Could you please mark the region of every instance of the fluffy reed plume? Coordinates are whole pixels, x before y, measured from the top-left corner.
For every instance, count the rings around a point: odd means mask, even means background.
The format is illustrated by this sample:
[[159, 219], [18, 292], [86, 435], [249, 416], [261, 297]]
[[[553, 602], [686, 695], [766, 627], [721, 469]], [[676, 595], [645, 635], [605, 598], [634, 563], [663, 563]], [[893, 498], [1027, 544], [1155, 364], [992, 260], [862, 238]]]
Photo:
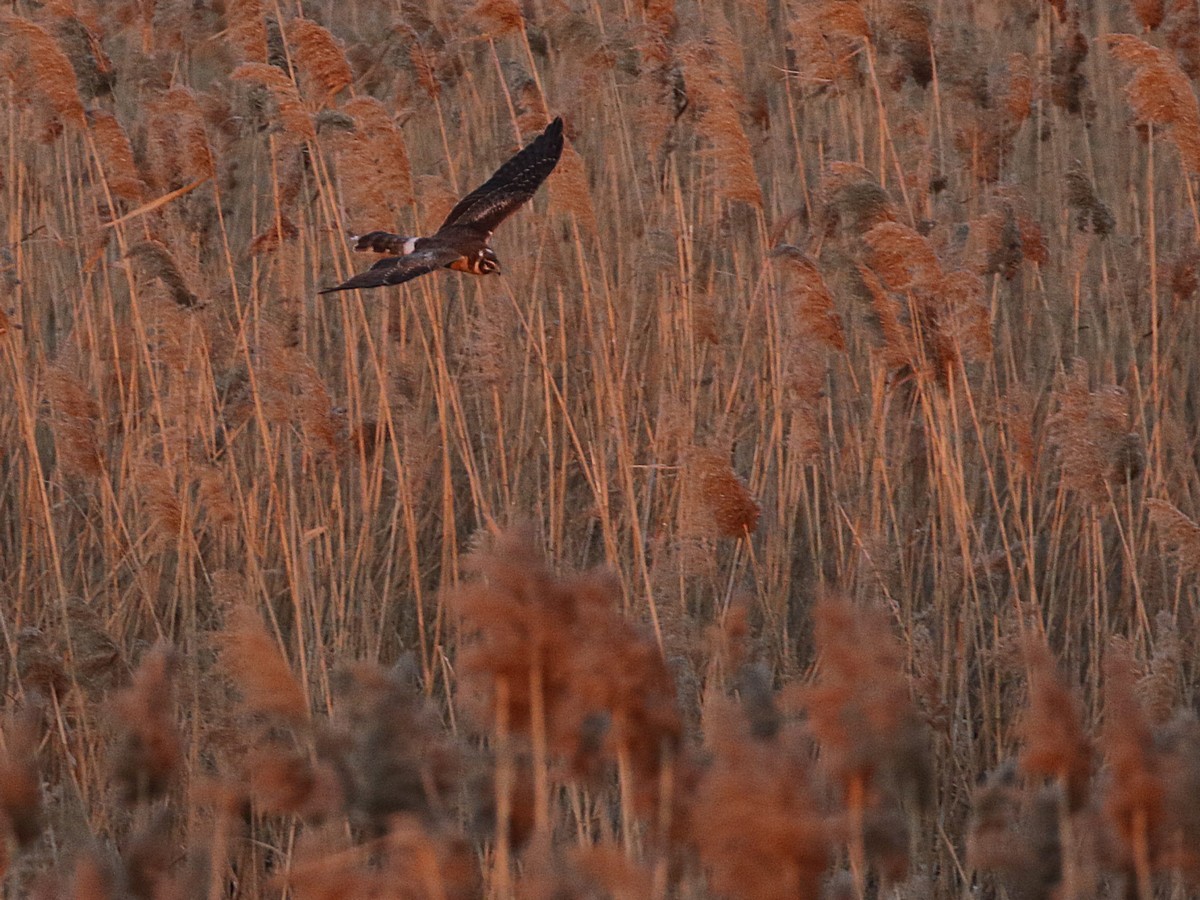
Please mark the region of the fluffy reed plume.
[[881, 222], [863, 236], [868, 251], [867, 262], [875, 273], [880, 277], [885, 287], [892, 291], [927, 291], [934, 287], [941, 276], [942, 268], [935, 251], [926, 238], [909, 228], [896, 222]]
[[833, 162], [827, 168], [822, 177], [818, 192], [821, 201], [818, 221], [823, 224], [826, 235], [846, 234], [859, 237], [879, 224], [896, 219], [895, 206], [888, 195], [863, 167], [850, 163]]
[[1163, 609], [1155, 616], [1153, 650], [1146, 672], [1137, 684], [1137, 693], [1151, 723], [1157, 728], [1165, 725], [1172, 717], [1180, 702], [1180, 687], [1183, 682], [1183, 652], [1176, 617], [1168, 610]]
[[47, 372], [46, 385], [58, 462], [66, 473], [79, 477], [94, 478], [101, 476], [105, 468], [100, 440], [101, 421], [99, 404], [76, 375], [61, 367], [53, 366]]
[[1051, 67], [1050, 100], [1057, 106], [1072, 115], [1081, 115], [1090, 120], [1093, 113], [1094, 102], [1086, 97], [1087, 79], [1082, 67], [1090, 48], [1089, 41], [1080, 29], [1078, 7], [1073, 3], [1065, 19], [1064, 27], [1057, 30], [1056, 35], [1058, 39], [1052, 50]]
[[102, 695], [124, 679], [129, 672], [121, 646], [110, 632], [106, 623], [95, 606], [79, 598], [71, 598], [67, 604], [66, 628], [70, 633], [70, 662], [77, 681], [90, 695]]
[[248, 82], [259, 86], [268, 92], [274, 104], [277, 123], [282, 132], [292, 137], [303, 140], [313, 140], [316, 136], [315, 127], [311, 116], [302, 103], [295, 83], [281, 70], [275, 66], [262, 63], [245, 63], [234, 70], [230, 77], [235, 81]]
[[712, 888], [722, 896], [756, 900], [821, 897], [821, 878], [832, 859], [836, 827], [820, 807], [812, 785], [812, 749], [810, 740], [796, 725], [788, 725], [769, 736], [756, 733], [744, 712], [731, 702], [717, 696], [709, 701], [705, 712], [706, 746], [712, 756], [694, 791], [689, 817], [691, 833]]
[[515, 0], [480, 0], [467, 14], [467, 18], [476, 22], [493, 38], [516, 32], [523, 32], [525, 27], [524, 15]]
[[87, 118], [93, 141], [110, 191], [118, 198], [140, 202], [145, 196], [146, 188], [134, 160], [132, 148], [125, 131], [116, 117], [102, 110], [88, 111]]
[[1105, 813], [1118, 839], [1122, 865], [1135, 876], [1140, 900], [1150, 900], [1151, 870], [1163, 848], [1162, 835], [1168, 786], [1163, 775], [1161, 753], [1155, 744], [1150, 724], [1136, 696], [1136, 675], [1131, 651], [1127, 645], [1113, 640], [1105, 656], [1104, 718], [1100, 742], [1108, 775], [1103, 800]]
[[1171, 295], [1173, 310], [1179, 310], [1191, 302], [1200, 290], [1200, 248], [1189, 248], [1180, 252], [1168, 264], [1166, 279]]
[[674, 0], [649, 0], [643, 5], [644, 21], [639, 31], [636, 48], [642, 69], [642, 75], [634, 84], [638, 99], [634, 106], [634, 114], [639, 133], [644, 135], [646, 157], [654, 162], [658, 173], [674, 144], [673, 135], [674, 125], [689, 103], [676, 48], [677, 20], [674, 9]]
[[1160, 544], [1174, 555], [1178, 562], [1182, 573], [1193, 574], [1200, 572], [1200, 525], [1166, 500], [1155, 498], [1148, 498], [1145, 502], [1150, 521], [1157, 530]]
[[716, 40], [690, 43], [679, 51], [689, 96], [697, 105], [700, 130], [709, 144], [717, 195], [724, 199], [762, 206], [762, 195], [754, 165], [754, 151], [742, 126], [741, 113], [745, 103], [737, 87], [739, 79], [730, 62], [733, 40], [723, 32]]
[[314, 89], [306, 93], [320, 105], [324, 105], [352, 83], [353, 76], [341, 45], [326, 28], [308, 19], [296, 18], [287, 25], [287, 40], [292, 49], [299, 73]]
[[305, 448], [324, 458], [336, 458], [344, 448], [344, 428], [342, 419], [335, 410], [329, 392], [315, 366], [303, 358], [298, 364], [292, 383], [295, 407], [295, 418], [301, 429], [305, 439]]
[[515, 377], [515, 367], [511, 362], [514, 335], [517, 331], [515, 317], [510, 307], [501, 307], [496, 309], [483, 309], [470, 316], [467, 325], [467, 337], [460, 353], [466, 375], [482, 384], [496, 389], [502, 394]]
[[268, 63], [267, 32], [264, 20], [263, 0], [227, 0], [225, 7], [226, 26], [224, 33], [226, 41], [235, 48], [241, 62]]
[[894, 88], [898, 89], [905, 78], [910, 78], [923, 89], [929, 85], [933, 77], [932, 38], [931, 34], [932, 16], [925, 0], [901, 0], [896, 3], [886, 5], [882, 12], [882, 26], [879, 30], [881, 52], [893, 51], [898, 58], [898, 63], [890, 79]]
[[793, 416], [789, 441], [804, 460], [813, 462], [820, 452], [822, 439], [820, 423], [821, 399], [825, 391], [829, 353], [845, 352], [846, 346], [841, 317], [836, 311], [833, 296], [815, 263], [795, 247], [781, 246], [772, 251], [772, 258], [784, 274], [784, 286], [777, 304], [781, 321], [780, 341], [785, 353], [783, 361], [783, 379], [788, 392], [785, 401]]
[[1008, 120], [1007, 127], [1014, 131], [1030, 116], [1035, 96], [1035, 84], [1030, 58], [1024, 54], [1014, 53], [1007, 57], [1007, 82], [1001, 95], [1002, 105]]
[[121, 874], [114, 865], [115, 860], [105, 852], [98, 843], [90, 842], [76, 851], [67, 877], [50, 874], [45, 883], [46, 899], [69, 898], [73, 900], [118, 900], [122, 893]]
[[280, 215], [278, 219], [274, 222], [264, 231], [255, 236], [251, 241], [248, 250], [250, 255], [263, 255], [277, 252], [286, 243], [294, 243], [299, 236], [300, 232], [296, 224], [286, 215]]
[[1166, 12], [1164, 0], [1130, 0], [1130, 5], [1134, 14], [1144, 31], [1152, 31], [1160, 27], [1165, 17]]
[[43, 630], [29, 625], [17, 632], [15, 666], [17, 679], [21, 690], [26, 694], [61, 696], [68, 689], [70, 681], [63, 656], [48, 638]]
[[1173, 51], [1180, 65], [1189, 78], [1196, 79], [1200, 74], [1200, 12], [1195, 5], [1187, 0], [1171, 0], [1165, 23], [1162, 30], [1168, 47]]
[[167, 810], [161, 809], [146, 817], [121, 848], [121, 856], [128, 893], [133, 900], [166, 900], [184, 895], [182, 885], [173, 874], [177, 856], [176, 837], [173, 833], [173, 815]]
[[893, 635], [886, 615], [879, 611], [859, 608], [842, 599], [826, 595], [814, 609], [815, 638], [819, 661], [817, 680], [799, 694], [821, 749], [822, 764], [838, 782], [847, 818], [847, 841], [852, 872], [857, 886], [864, 884], [868, 864], [892, 878], [903, 874], [907, 864], [908, 832], [906, 822], [899, 812], [901, 805], [924, 805], [932, 788], [929, 739], [912, 701], [909, 683], [903, 668], [905, 654]]
[[0, 29], [7, 33], [20, 52], [8, 54], [8, 63], [3, 69], [16, 90], [16, 97], [21, 99], [35, 97], [45, 105], [46, 121], [42, 134], [43, 141], [53, 140], [61, 130], [64, 122], [81, 130], [86, 128], [86, 118], [80, 97], [75, 73], [70, 61], [50, 34], [39, 25], [10, 13], [5, 13], [0, 16]]
[[903, 669], [904, 656], [884, 612], [856, 607], [835, 596], [822, 597], [814, 611], [815, 637], [819, 659], [818, 680], [800, 694], [811, 719], [813, 732], [821, 746], [823, 763], [845, 785], [856, 779], [909, 786], [918, 796], [928, 789], [928, 761], [925, 757], [927, 736], [917, 717]]
[[795, 67], [793, 73], [798, 79], [802, 88], [812, 91], [823, 91], [833, 86], [851, 89], [863, 77], [859, 54], [865, 40], [870, 38], [870, 29], [863, 10], [858, 3], [839, 0], [799, 0], [793, 3], [789, 29]]
[[675, 0], [645, 0], [642, 6], [645, 26], [650, 31], [660, 40], [669, 42], [674, 35], [678, 25], [678, 21], [675, 8]]
[[163, 242], [153, 239], [148, 239], [136, 243], [128, 249], [127, 257], [134, 259], [139, 263], [139, 268], [144, 277], [157, 279], [165, 286], [174, 302], [182, 307], [191, 308], [201, 305], [200, 297], [190, 289], [187, 281], [169, 248]]
[[169, 787], [182, 760], [182, 748], [175, 722], [173, 672], [176, 660], [170, 647], [160, 645], [148, 653], [134, 672], [130, 686], [116, 695], [111, 703], [117, 731], [112, 757], [118, 790], [127, 802], [143, 802], [163, 794]]
[[1115, 218], [1109, 206], [1100, 200], [1090, 179], [1084, 170], [1081, 162], [1075, 161], [1066, 171], [1067, 201], [1076, 213], [1076, 227], [1082, 232], [1090, 232], [1102, 237], [1109, 235], [1114, 231], [1116, 223]]
[[171, 471], [156, 463], [146, 460], [137, 464], [135, 478], [141, 508], [146, 524], [145, 532], [149, 541], [160, 550], [172, 550], [186, 530], [186, 520], [175, 476]]
[[328, 763], [314, 763], [308, 752], [277, 739], [257, 742], [239, 763], [244, 784], [257, 812], [267, 815], [296, 816], [308, 821], [320, 821], [342, 810], [342, 794], [335, 771]]
[[0, 878], [2, 878], [12, 851], [28, 847], [41, 835], [43, 823], [41, 780], [37, 765], [37, 750], [43, 728], [40, 713], [36, 706], [28, 706], [18, 712], [11, 712], [6, 716], [0, 736]]
[[257, 614], [248, 605], [238, 605], [227, 612], [225, 627], [220, 636], [221, 659], [224, 667], [241, 693], [244, 706], [249, 713], [295, 725], [307, 723], [309, 716], [309, 704], [305, 690], [295, 677], [287, 661]]
[[68, 10], [58, 17], [54, 25], [54, 34], [60, 48], [69, 60], [75, 72], [81, 97], [90, 100], [111, 94], [115, 83], [115, 69], [112, 60], [104, 50], [96, 19], [88, 16], [88, 21]]
[[588, 175], [583, 159], [570, 143], [566, 143], [560, 161], [548, 183], [551, 199], [551, 207], [572, 214], [587, 233], [593, 235], [597, 234], [597, 222], [590, 191]]
[[986, 80], [968, 95], [972, 102], [962, 124], [956, 128], [954, 137], [956, 147], [970, 166], [974, 177], [993, 183], [999, 179], [1012, 155], [1016, 136], [1031, 112], [1034, 95], [1034, 81], [1029, 59], [1022, 54], [1011, 54], [1002, 73], [997, 77]]
[[383, 833], [396, 814], [409, 814], [427, 825], [447, 821], [465, 781], [466, 765], [463, 752], [442, 729], [439, 715], [401, 669], [386, 670], [363, 662], [337, 672], [334, 680], [335, 718], [320, 742], [322, 752], [337, 770], [347, 809], [355, 820], [367, 826], [375, 833]]
[[834, 298], [815, 262], [797, 248], [784, 245], [773, 249], [771, 256], [787, 274], [788, 291], [784, 301], [795, 305], [798, 309], [797, 319], [808, 334], [815, 338], [816, 343], [831, 351], [844, 352], [846, 348], [845, 336], [841, 317], [836, 310]]
[[300, 900], [357, 900], [362, 897], [377, 900], [470, 900], [484, 895], [470, 847], [454, 833], [426, 828], [412, 816], [396, 816], [388, 833], [358, 846], [347, 846], [344, 828], [303, 833], [297, 844], [294, 862], [268, 883], [273, 894], [282, 890]]
[[337, 141], [337, 152], [340, 192], [346, 209], [347, 225], [364, 231], [381, 223], [397, 221], [414, 200], [410, 162], [404, 137], [381, 102], [371, 97], [356, 97], [345, 104], [342, 109], [354, 119], [355, 132]]
[[868, 267], [860, 266], [857, 272], [863, 287], [870, 298], [882, 339], [883, 361], [890, 372], [915, 369], [917, 356], [910, 329], [901, 321], [900, 310], [894, 298], [888, 293], [879, 277]]
[[1090, 392], [1088, 369], [1083, 360], [1076, 360], [1070, 373], [1053, 396], [1056, 409], [1049, 421], [1050, 441], [1058, 450], [1063, 484], [1095, 503], [1102, 502], [1108, 497], [1108, 484], [1120, 484], [1138, 477], [1144, 466], [1144, 453], [1139, 434], [1130, 430], [1129, 400], [1125, 390], [1113, 384]]
[[434, 51], [427, 48], [418, 41], [414, 41], [409, 48], [409, 61], [414, 73], [417, 82], [431, 99], [435, 100], [440, 96], [442, 89], [438, 55]]
[[1185, 171], [1192, 174], [1200, 173], [1200, 106], [1189, 79], [1169, 53], [1131, 35], [1109, 35], [1107, 40], [1114, 57], [1132, 66], [1133, 75], [1125, 91], [1138, 123], [1166, 127], [1170, 138], [1177, 148]]
[[1012, 763], [1005, 763], [988, 775], [987, 780], [974, 794], [966, 841], [967, 864], [976, 871], [994, 873], [1012, 900], [1052, 900], [1064, 896], [1061, 891], [1063, 850], [1059, 836], [1059, 800], [1055, 787], [1032, 791], [1019, 786]]
[[526, 864], [521, 877], [515, 887], [515, 896], [520, 900], [565, 900], [569, 898], [604, 897], [613, 900], [637, 900], [654, 895], [654, 875], [646, 867], [629, 858], [622, 848], [609, 844], [570, 848], [568, 852], [555, 854], [551, 860], [538, 860]]
[[915, 371], [931, 371], [943, 385], [957, 366], [966, 362], [987, 360], [992, 348], [990, 311], [983, 301], [983, 285], [977, 276], [966, 270], [944, 272], [935, 251], [927, 239], [908, 227], [895, 222], [881, 222], [864, 235], [867, 263], [886, 289], [906, 295], [909, 322], [904, 326], [898, 312], [886, 309], [889, 302], [869, 281], [886, 344], [896, 339], [896, 327], [907, 327], [911, 336], [896, 346], [888, 346], [889, 359], [900, 358], [909, 347], [918, 352], [904, 362]]
[[681, 516], [693, 525], [704, 522], [701, 532], [714, 528], [716, 534], [725, 537], [743, 537], [755, 532], [761, 512], [761, 508], [743, 481], [733, 470], [726, 455], [707, 448], [694, 447], [685, 454], [681, 477], [684, 495], [680, 507]]
[[622, 776], [632, 778], [633, 801], [641, 810], [653, 810], [662, 767], [678, 747], [681, 727], [672, 678], [654, 642], [620, 614], [620, 589], [610, 575], [601, 571], [559, 577], [551, 572], [526, 533], [516, 529], [500, 535], [491, 549], [474, 552], [469, 562], [478, 578], [451, 592], [447, 600], [462, 617], [463, 641], [458, 662], [464, 700], [477, 718], [492, 725], [503, 720], [514, 733], [531, 737], [535, 753], [546, 750], [567, 761], [574, 773], [592, 774], [600, 764], [616, 764]]
[[1030, 216], [1019, 213], [1017, 203], [1005, 197], [998, 200], [997, 207], [980, 218], [971, 221], [966, 255], [971, 261], [971, 270], [980, 275], [999, 274], [1007, 280], [1015, 279], [1026, 261], [1042, 268], [1049, 262], [1049, 253], [1044, 233], [1036, 220]]
[[1029, 690], [1028, 703], [1020, 724], [1023, 747], [1020, 758], [1020, 767], [1025, 773], [1055, 780], [1065, 791], [1071, 811], [1086, 805], [1092, 771], [1092, 747], [1085, 731], [1079, 700], [1060, 675], [1048, 648], [1043, 642], [1031, 639], [1025, 643], [1024, 654], [1028, 672]]
[[216, 157], [207, 132], [205, 115], [198, 96], [184, 86], [176, 86], [167, 91], [152, 104], [146, 147], [147, 165], [146, 178], [163, 190], [179, 189], [195, 181], [214, 177], [217, 173]]
[[1193, 710], [1180, 710], [1160, 729], [1157, 737], [1161, 753], [1161, 770], [1168, 789], [1165, 801], [1165, 816], [1160, 862], [1162, 867], [1177, 870], [1193, 889], [1200, 884], [1200, 809], [1194, 800], [1200, 793], [1200, 724]]

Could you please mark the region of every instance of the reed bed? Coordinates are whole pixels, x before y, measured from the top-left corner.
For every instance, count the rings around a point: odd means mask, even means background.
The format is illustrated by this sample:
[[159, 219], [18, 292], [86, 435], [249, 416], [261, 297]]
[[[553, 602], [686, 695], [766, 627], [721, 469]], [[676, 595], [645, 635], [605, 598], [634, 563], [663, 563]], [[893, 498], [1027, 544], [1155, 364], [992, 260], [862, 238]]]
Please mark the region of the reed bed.
[[[1200, 211], [1200, 14], [1193, 0], [928, 3], [923, 0], [214, 0], [16, 0], [0, 13], [0, 373], [0, 895], [16, 898], [619, 898], [1186, 898], [1200, 893], [1200, 721], [1196, 720], [1200, 554]], [[424, 232], [555, 114], [565, 118], [568, 148], [548, 187], [496, 234], [503, 277], [437, 273], [395, 289], [317, 297], [355, 268], [346, 232]]]

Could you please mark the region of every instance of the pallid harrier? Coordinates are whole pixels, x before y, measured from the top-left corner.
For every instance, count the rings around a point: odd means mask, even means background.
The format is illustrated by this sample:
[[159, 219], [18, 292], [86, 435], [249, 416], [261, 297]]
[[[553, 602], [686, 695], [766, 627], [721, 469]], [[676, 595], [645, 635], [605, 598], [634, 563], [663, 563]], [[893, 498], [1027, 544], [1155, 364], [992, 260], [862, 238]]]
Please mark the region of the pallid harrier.
[[562, 117], [554, 119], [539, 136], [505, 163], [482, 185], [460, 200], [436, 233], [429, 237], [410, 237], [379, 231], [351, 237], [355, 250], [395, 254], [379, 260], [370, 269], [320, 293], [399, 284], [441, 268], [483, 275], [500, 272], [499, 262], [489, 243], [495, 228], [519, 207], [530, 199], [558, 162], [563, 148]]

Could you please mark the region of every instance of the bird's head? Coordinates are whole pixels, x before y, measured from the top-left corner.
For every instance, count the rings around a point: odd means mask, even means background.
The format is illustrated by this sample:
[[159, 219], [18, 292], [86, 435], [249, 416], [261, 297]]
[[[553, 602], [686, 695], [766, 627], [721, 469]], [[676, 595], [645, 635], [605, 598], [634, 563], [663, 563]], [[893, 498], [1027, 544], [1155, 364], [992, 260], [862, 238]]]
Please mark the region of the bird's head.
[[501, 274], [501, 268], [497, 257], [494, 251], [490, 248], [484, 248], [479, 254], [476, 260], [475, 270], [479, 275], [497, 274]]

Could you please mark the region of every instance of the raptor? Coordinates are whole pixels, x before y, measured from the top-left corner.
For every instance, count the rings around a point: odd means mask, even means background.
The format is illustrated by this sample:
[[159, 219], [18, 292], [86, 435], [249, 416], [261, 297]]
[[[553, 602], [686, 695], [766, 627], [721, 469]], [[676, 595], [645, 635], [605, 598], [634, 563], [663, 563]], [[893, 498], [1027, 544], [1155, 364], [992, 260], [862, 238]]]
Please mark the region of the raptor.
[[409, 237], [378, 230], [352, 237], [355, 250], [391, 254], [377, 261], [370, 269], [320, 293], [395, 285], [442, 268], [480, 275], [500, 273], [500, 264], [489, 242], [496, 227], [531, 198], [558, 163], [563, 149], [563, 124], [561, 118], [555, 118], [542, 133], [505, 163], [484, 183], [459, 201], [435, 234], [427, 237]]

